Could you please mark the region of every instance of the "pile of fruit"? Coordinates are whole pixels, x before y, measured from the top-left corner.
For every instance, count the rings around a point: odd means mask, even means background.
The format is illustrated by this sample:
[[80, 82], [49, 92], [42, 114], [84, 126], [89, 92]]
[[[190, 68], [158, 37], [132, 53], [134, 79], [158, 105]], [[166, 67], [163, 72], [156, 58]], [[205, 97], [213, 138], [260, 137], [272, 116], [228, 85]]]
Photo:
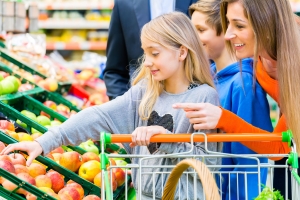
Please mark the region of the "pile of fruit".
[[[54, 101], [48, 100], [42, 103], [47, 107], [50, 108], [56, 112], [68, 118], [69, 118], [77, 113], [76, 111], [70, 110], [70, 108], [63, 104], [59, 104], [57, 105]], [[50, 116], [46, 113], [42, 111], [40, 114], [41, 115], [42, 115], [46, 116], [50, 118]]]
[[20, 80], [14, 76], [12, 76], [5, 72], [1, 71], [0, 72], [0, 95], [3, 95], [15, 93], [19, 91], [20, 92], [30, 90], [34, 88], [34, 86], [30, 84], [26, 83], [22, 84]]

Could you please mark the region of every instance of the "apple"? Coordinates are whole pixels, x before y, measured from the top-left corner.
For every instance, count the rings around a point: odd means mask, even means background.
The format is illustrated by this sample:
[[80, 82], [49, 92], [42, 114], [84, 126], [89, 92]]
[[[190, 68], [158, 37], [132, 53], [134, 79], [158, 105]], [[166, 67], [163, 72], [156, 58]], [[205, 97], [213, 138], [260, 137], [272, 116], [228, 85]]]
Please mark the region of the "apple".
[[77, 191], [78, 190], [72, 187], [65, 187], [59, 191], [58, 194], [58, 195], [62, 194], [66, 194], [71, 196], [73, 200], [81, 200], [79, 192]]
[[66, 187], [72, 187], [76, 189], [79, 193], [80, 194], [80, 198], [81, 200], [84, 196], [84, 190], [82, 186], [80, 184], [76, 183], [70, 183], [65, 186]]
[[0, 141], [0, 152], [3, 152], [1, 151], [5, 148], [5, 144], [4, 143]]
[[49, 177], [45, 175], [37, 175], [39, 176], [35, 177], [36, 185], [38, 187], [45, 187], [52, 188], [52, 182], [50, 178], [51, 177]]
[[76, 172], [79, 168], [82, 163], [82, 156], [77, 152], [73, 151], [71, 152], [64, 152], [61, 157], [59, 161], [60, 165], [74, 172]]
[[34, 195], [30, 193], [27, 193], [26, 198], [26, 200], [37, 200], [37, 197]]
[[42, 133], [39, 132], [31, 134], [31, 136], [33, 139], [34, 140], [39, 137], [43, 135]]
[[85, 197], [81, 200], [101, 200], [101, 198], [95, 195], [89, 195]]
[[67, 114], [71, 112], [70, 111], [69, 107], [67, 107], [67, 106], [63, 104], [59, 104], [58, 106], [57, 104], [56, 111], [59, 112], [63, 112]]
[[54, 120], [55, 121], [51, 121], [51, 126], [53, 127], [54, 126], [58, 126], [62, 124], [61, 122]]
[[7, 160], [0, 160], [0, 168], [4, 169], [6, 171], [13, 173], [15, 173], [15, 168], [11, 161]]
[[[109, 178], [109, 183], [110, 181], [112, 189], [114, 192], [117, 188], [117, 182], [114, 172], [110, 172], [109, 170], [108, 174]], [[101, 186], [102, 182], [102, 174], [101, 172], [97, 174], [94, 178], [93, 183], [97, 186], [101, 188], [102, 184]]]
[[89, 152], [93, 152], [98, 155], [99, 153], [99, 149], [94, 144], [92, 140], [87, 140], [89, 141], [84, 142], [79, 145], [79, 147]]
[[11, 153], [12, 154], [9, 154], [10, 159], [11, 157], [11, 161], [13, 165], [18, 164], [25, 166], [26, 164], [26, 160], [23, 155], [22, 155], [19, 153]]
[[18, 90], [20, 92], [21, 92], [33, 89], [34, 87], [34, 86], [28, 83], [24, 83], [23, 85], [22, 83]]
[[1, 93], [2, 95], [6, 94], [10, 94], [14, 92], [15, 90], [15, 88], [14, 83], [13, 83], [9, 80], [2, 80], [0, 83], [2, 90], [1, 88]]
[[19, 138], [18, 134], [14, 131], [10, 131], [6, 130], [5, 133], [7, 134], [11, 137], [17, 140], [19, 140]]
[[0, 71], [0, 73], [2, 76], [4, 78], [10, 75], [9, 74], [9, 73], [2, 71]]
[[48, 78], [44, 80], [45, 82], [43, 84], [43, 88], [51, 92], [53, 92], [57, 90], [58, 88], [58, 84], [56, 80], [49, 78]]
[[56, 110], [56, 108], [57, 104], [55, 102], [48, 100], [43, 103], [43, 104], [48, 107], [52, 109], [52, 110]]
[[14, 124], [6, 120], [0, 120], [0, 129], [12, 131], [16, 131], [15, 130]]
[[50, 152], [51, 153], [62, 153], [60, 154], [64, 153], [64, 149], [61, 147], [59, 147], [55, 149]]
[[125, 182], [125, 177], [126, 175], [124, 171], [122, 170], [124, 169], [118, 168], [112, 168], [112, 170], [114, 173], [117, 181], [117, 185], [118, 187], [124, 184]]
[[5, 81], [9, 81], [13, 83], [14, 85], [14, 91], [12, 92], [17, 92], [19, 87], [20, 87], [21, 83], [21, 81], [17, 78], [14, 76], [8, 76], [3, 80]]
[[41, 111], [40, 114], [40, 116], [45, 116], [49, 118], [50, 120], [51, 116], [50, 115], [43, 111]]
[[[29, 183], [30, 184], [35, 186], [35, 182], [34, 178], [33, 178], [27, 173], [18, 173], [20, 174], [15, 175], [19, 178]], [[10, 191], [12, 191], [16, 189], [17, 189], [18, 186], [17, 186], [9, 181], [5, 179], [4, 180], [2, 184], [2, 186], [6, 189]], [[28, 193], [27, 191], [21, 188], [16, 191], [18, 194], [22, 194], [26, 196]]]
[[15, 164], [14, 166], [16, 175], [17, 174], [22, 173], [28, 173], [29, 175], [29, 171], [27, 167], [23, 165], [19, 164]]
[[0, 155], [0, 162], [1, 160], [5, 160], [11, 162], [12, 162], [10, 157], [7, 155]]
[[58, 194], [58, 199], [61, 200], [73, 200], [73, 199], [69, 194], [65, 193], [62, 193]]
[[[39, 190], [40, 190], [48, 194], [56, 193], [50, 188], [48, 187], [45, 187], [37, 186]], [[52, 186], [52, 183], [51, 184]]]
[[46, 157], [54, 161], [54, 158], [52, 154], [50, 153], [45, 156]]
[[22, 114], [34, 121], [37, 121], [36, 116], [35, 114], [31, 112], [26, 110], [22, 110], [21, 113]]
[[100, 162], [93, 160], [86, 162], [81, 165], [79, 169], [79, 176], [91, 182], [92, 182], [95, 176], [101, 171], [100, 166]]
[[2, 74], [0, 72], [0, 80], [1, 82], [4, 78]]
[[21, 141], [33, 141], [33, 137], [32, 139], [31, 135], [27, 134], [29, 133], [20, 132], [16, 134], [18, 134], [18, 140]]
[[37, 118], [37, 122], [41, 125], [44, 126], [52, 124], [51, 123], [50, 119], [48, 117], [44, 116], [38, 116]]
[[60, 153], [52, 153], [52, 155], [54, 159], [54, 161], [58, 163], [59, 165], [60, 159], [62, 156], [62, 154]]
[[24, 123], [18, 119], [16, 122], [18, 124], [22, 127], [25, 128], [27, 128], [27, 124]]
[[86, 162], [91, 160], [95, 160], [99, 162], [100, 162], [100, 158], [99, 157], [96, 153], [92, 152], [87, 152], [82, 155], [83, 162]]
[[42, 175], [46, 174], [46, 167], [43, 165], [39, 163], [30, 163], [32, 164], [28, 167], [29, 171], [29, 174], [34, 178], [40, 175]]
[[62, 175], [55, 171], [50, 171], [46, 173], [46, 177], [47, 176], [51, 179], [52, 185], [52, 187], [53, 191], [57, 193], [58, 192], [64, 187], [64, 179]]

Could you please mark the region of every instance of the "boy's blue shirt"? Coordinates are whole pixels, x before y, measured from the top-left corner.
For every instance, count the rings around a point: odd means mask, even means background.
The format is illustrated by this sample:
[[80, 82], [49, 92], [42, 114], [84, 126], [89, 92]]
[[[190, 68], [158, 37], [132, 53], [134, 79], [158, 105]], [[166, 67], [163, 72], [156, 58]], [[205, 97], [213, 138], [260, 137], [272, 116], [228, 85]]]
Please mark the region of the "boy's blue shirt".
[[[230, 65], [218, 72], [216, 72], [216, 67], [215, 63], [211, 63], [211, 70], [214, 77], [214, 82], [219, 95], [220, 105], [224, 108], [234, 113], [249, 123], [255, 126], [268, 131], [272, 131], [272, 126], [270, 116], [269, 106], [265, 92], [257, 82], [253, 77], [253, 60], [249, 58]], [[247, 183], [248, 187], [246, 189], [245, 187], [243, 173], [239, 174], [239, 178], [233, 173], [230, 177], [230, 188], [228, 184], [229, 183], [228, 176], [223, 175], [222, 195], [224, 200], [235, 199], [246, 199], [244, 198], [252, 199], [258, 195], [258, 183], [257, 174], [251, 175], [247, 175]], [[257, 168], [239, 168], [240, 165], [257, 165], [257, 161], [249, 159], [237, 158], [222, 158], [222, 165], [236, 165], [236, 168], [224, 168], [220, 171], [247, 171], [245, 172], [253, 171], [257, 172]], [[239, 142], [227, 142], [223, 144], [223, 153], [242, 154], [256, 154], [254, 152]], [[267, 173], [267, 168], [261, 168], [260, 172], [262, 185], [266, 183]], [[267, 163], [269, 159], [265, 158], [260, 158], [260, 163]], [[255, 85], [253, 85], [254, 79], [255, 81]], [[245, 189], [248, 190], [245, 194]]]

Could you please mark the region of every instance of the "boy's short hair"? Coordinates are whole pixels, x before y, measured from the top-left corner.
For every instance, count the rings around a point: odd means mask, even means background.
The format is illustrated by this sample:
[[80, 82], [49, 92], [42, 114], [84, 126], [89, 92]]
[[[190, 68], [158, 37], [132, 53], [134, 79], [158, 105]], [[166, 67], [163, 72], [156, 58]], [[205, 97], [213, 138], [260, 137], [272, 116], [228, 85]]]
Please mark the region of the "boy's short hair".
[[189, 11], [190, 17], [196, 11], [198, 11], [208, 16], [206, 23], [214, 29], [216, 30], [217, 36], [220, 36], [222, 32], [221, 18], [220, 15], [220, 4], [221, 0], [199, 0], [199, 1], [193, 4], [189, 7]]

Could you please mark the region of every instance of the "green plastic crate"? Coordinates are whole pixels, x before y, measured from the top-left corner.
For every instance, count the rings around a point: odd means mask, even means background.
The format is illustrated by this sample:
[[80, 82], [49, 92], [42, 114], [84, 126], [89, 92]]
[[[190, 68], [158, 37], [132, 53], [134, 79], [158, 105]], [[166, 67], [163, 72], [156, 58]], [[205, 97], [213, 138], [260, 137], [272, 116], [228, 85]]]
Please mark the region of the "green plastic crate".
[[[14, 64], [20, 68], [34, 75], [38, 75], [43, 78], [47, 78], [47, 76], [46, 76], [35, 69], [29, 65], [24, 62], [19, 60], [12, 55], [11, 54], [7, 49], [0, 48], [0, 57], [1, 57], [10, 62]], [[57, 92], [61, 94], [67, 93], [70, 89], [72, 84], [71, 82], [58, 82], [58, 87]]]
[[[80, 184], [83, 188], [85, 192], [85, 195], [92, 194], [99, 195], [100, 193], [100, 188], [88, 181], [80, 177], [80, 176], [73, 172], [65, 168], [64, 168], [55, 162], [50, 159], [46, 157], [41, 156], [37, 156], [36, 160], [43, 164], [47, 166], [47, 170], [53, 169], [54, 170], [61, 174], [65, 177], [65, 182], [69, 181], [67, 180], [72, 180]], [[7, 144], [17, 143], [18, 141], [12, 138], [4, 133], [0, 131], [0, 141], [1, 141]], [[31, 191], [32, 188], [26, 189], [28, 188], [24, 188], [28, 191], [34, 194], [35, 194], [36, 191]], [[0, 175], [2, 176], [1, 172], [0, 170]], [[37, 189], [40, 193], [41, 191]]]
[[13, 94], [1, 95], [0, 96], [0, 101], [5, 101], [8, 97], [8, 99], [21, 97], [22, 95], [27, 94], [33, 94], [44, 91], [45, 90], [41, 88], [34, 83], [28, 80], [23, 78], [17, 74], [16, 74], [7, 66], [4, 63], [0, 62], [0, 71], [3, 71], [9, 73], [9, 74], [14, 76], [20, 79], [22, 83], [29, 83], [35, 87], [34, 89], [22, 92], [18, 92]]
[[[27, 125], [26, 130], [31, 133], [31, 128], [33, 128], [42, 133], [46, 133], [48, 129], [20, 113], [23, 110], [27, 110], [32, 112], [37, 115], [40, 115], [40, 112], [43, 111], [48, 114], [50, 115], [51, 119], [55, 118], [62, 122], [63, 122], [67, 119], [65, 117], [57, 113], [51, 109], [43, 105], [43, 104], [36, 100], [28, 96], [21, 96], [20, 98], [6, 99], [6, 104], [0, 101], [0, 112], [4, 114], [6, 116], [11, 120], [15, 121], [19, 120]], [[82, 154], [86, 153], [86, 151], [81, 148], [72, 146], [66, 146], [69, 148]]]
[[29, 94], [31, 97], [37, 100], [42, 103], [48, 100], [50, 100], [54, 102], [58, 105], [58, 104], [62, 104], [66, 106], [71, 110], [78, 112], [81, 110], [75, 106], [69, 101], [67, 100], [59, 94], [57, 93], [52, 93], [45, 90], [43, 91], [31, 94]]

